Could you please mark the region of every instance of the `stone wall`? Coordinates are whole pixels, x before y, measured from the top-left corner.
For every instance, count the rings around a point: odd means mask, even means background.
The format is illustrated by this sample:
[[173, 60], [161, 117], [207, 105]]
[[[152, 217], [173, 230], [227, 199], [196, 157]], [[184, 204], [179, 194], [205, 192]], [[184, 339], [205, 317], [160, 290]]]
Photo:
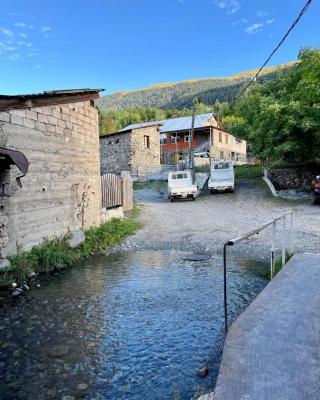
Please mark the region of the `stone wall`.
[[[114, 134], [100, 138], [100, 148], [101, 174], [110, 173], [115, 173], [119, 174], [123, 171], [129, 171], [134, 174], [136, 174], [138, 169], [144, 172], [149, 165], [156, 165], [160, 167], [160, 135], [157, 126], [151, 126], [153, 127], [140, 128], [120, 133]], [[149, 147], [146, 145], [148, 139]]]
[[[132, 130], [131, 139], [131, 153], [132, 157], [131, 162], [131, 172], [135, 173], [138, 169], [144, 171], [148, 166], [152, 166], [153, 169], [156, 166], [160, 167], [160, 134], [157, 126], [150, 127], [142, 128]], [[147, 136], [149, 139], [149, 147], [146, 146]]]
[[320, 168], [314, 167], [308, 168], [294, 168], [272, 169], [267, 169], [266, 174], [267, 178], [271, 181], [277, 191], [284, 190], [295, 189], [301, 191], [307, 191], [307, 192], [312, 190], [312, 182], [315, 177], [320, 174]]
[[9, 196], [0, 197], [0, 259], [12, 254], [21, 249], [27, 249], [47, 238], [64, 235], [69, 231], [101, 224], [101, 205], [98, 118], [97, 110], [91, 106], [89, 101], [63, 105], [47, 106], [36, 108], [14, 110], [0, 113], [0, 146], [22, 151], [29, 161], [30, 165], [28, 174], [21, 179], [22, 188], [18, 187], [15, 178], [18, 173], [16, 167], [11, 168], [9, 175]]
[[100, 151], [101, 175], [108, 173], [119, 173], [122, 171], [126, 171], [131, 170], [131, 131], [125, 132], [111, 135], [100, 138]]

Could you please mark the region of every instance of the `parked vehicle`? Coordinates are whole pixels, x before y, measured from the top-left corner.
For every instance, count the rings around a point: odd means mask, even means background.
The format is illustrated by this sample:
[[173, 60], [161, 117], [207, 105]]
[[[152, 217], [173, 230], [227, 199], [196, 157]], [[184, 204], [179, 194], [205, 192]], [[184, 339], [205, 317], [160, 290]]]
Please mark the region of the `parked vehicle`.
[[313, 182], [313, 189], [314, 203], [316, 204], [320, 204], [320, 176], [317, 176], [315, 180]]
[[210, 178], [208, 182], [208, 187], [211, 193], [226, 191], [234, 192], [235, 180], [234, 167], [232, 161], [213, 161], [211, 165], [210, 174]]
[[194, 155], [194, 157], [209, 158], [209, 153], [207, 152], [195, 152]]
[[194, 201], [196, 199], [198, 192], [197, 186], [193, 184], [191, 172], [187, 170], [186, 171], [172, 172], [168, 172], [168, 197], [172, 202], [176, 199], [181, 198], [183, 199], [190, 198]]

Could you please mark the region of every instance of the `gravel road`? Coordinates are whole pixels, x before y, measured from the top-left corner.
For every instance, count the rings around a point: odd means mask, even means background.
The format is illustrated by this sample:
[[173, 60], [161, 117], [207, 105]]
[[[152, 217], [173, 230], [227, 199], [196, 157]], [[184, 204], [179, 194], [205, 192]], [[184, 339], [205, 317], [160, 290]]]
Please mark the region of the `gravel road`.
[[[231, 193], [211, 195], [207, 194], [199, 196], [196, 201], [177, 201], [173, 203], [168, 201], [166, 190], [158, 190], [147, 188], [135, 191], [135, 199], [141, 210], [139, 218], [144, 227], [135, 235], [127, 239], [121, 246], [121, 250], [138, 250], [151, 249], [156, 250], [172, 248], [197, 252], [208, 252], [212, 254], [221, 254], [223, 243], [227, 240], [241, 235], [251, 230], [290, 209], [294, 209], [294, 252], [320, 252], [320, 207], [306, 202], [278, 199], [274, 199], [262, 179], [251, 179], [237, 182], [235, 193]], [[244, 244], [237, 245], [236, 252], [254, 258], [266, 258], [270, 248], [270, 231], [265, 231]], [[280, 246], [280, 227], [279, 225], [277, 237], [278, 249]]]

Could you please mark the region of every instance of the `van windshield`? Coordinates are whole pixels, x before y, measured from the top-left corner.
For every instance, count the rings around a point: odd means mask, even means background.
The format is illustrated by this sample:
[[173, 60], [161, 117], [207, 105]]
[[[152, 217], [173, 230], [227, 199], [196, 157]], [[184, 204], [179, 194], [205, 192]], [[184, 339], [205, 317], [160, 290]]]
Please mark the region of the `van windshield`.
[[230, 163], [226, 162], [224, 163], [222, 163], [214, 164], [214, 169], [217, 170], [226, 169], [230, 169], [231, 167]]
[[172, 179], [184, 179], [188, 178], [188, 174], [186, 173], [176, 173], [178, 174], [173, 174], [172, 177]]

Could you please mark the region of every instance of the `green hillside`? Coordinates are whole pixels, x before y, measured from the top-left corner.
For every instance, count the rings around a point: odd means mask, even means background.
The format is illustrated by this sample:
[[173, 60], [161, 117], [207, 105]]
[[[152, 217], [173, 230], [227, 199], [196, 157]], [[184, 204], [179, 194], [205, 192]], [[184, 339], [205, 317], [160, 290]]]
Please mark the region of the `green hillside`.
[[[225, 78], [211, 78], [187, 80], [175, 83], [164, 83], [150, 86], [146, 88], [134, 91], [122, 91], [113, 93], [102, 97], [97, 104], [100, 110], [108, 109], [119, 110], [130, 108], [143, 107], [148, 107], [166, 109], [179, 109], [191, 107], [194, 98], [198, 97], [201, 102], [208, 105], [213, 105], [216, 101], [223, 102], [230, 102], [243, 86], [255, 74], [256, 70], [251, 70]], [[265, 68], [258, 81], [261, 82], [275, 78], [279, 73], [287, 71], [291, 67], [293, 63]]]

